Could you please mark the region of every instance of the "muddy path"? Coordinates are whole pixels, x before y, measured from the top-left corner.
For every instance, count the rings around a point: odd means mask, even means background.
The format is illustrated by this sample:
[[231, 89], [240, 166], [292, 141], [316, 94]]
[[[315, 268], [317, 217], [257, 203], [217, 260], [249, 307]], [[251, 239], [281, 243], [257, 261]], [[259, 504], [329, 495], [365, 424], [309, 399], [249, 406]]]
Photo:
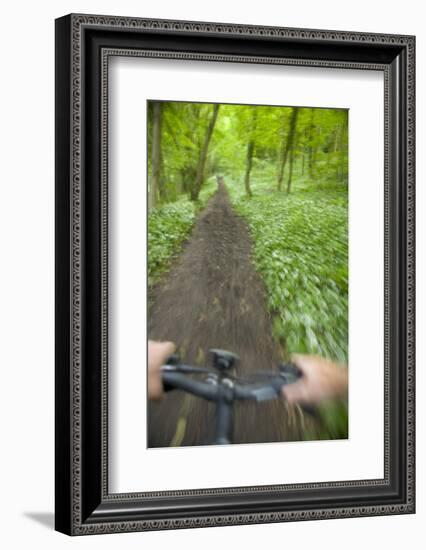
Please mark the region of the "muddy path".
[[[241, 359], [238, 369], [240, 375], [264, 369], [269, 370], [280, 360], [280, 353], [271, 336], [271, 320], [267, 312], [264, 286], [251, 261], [252, 244], [246, 224], [232, 209], [225, 186], [222, 185], [201, 214], [179, 259], [150, 297], [151, 305], [148, 322], [148, 337], [154, 340], [172, 340], [177, 344], [180, 357], [191, 364], [205, 364], [207, 349], [216, 347], [236, 352]], [[212, 440], [214, 425], [213, 406], [195, 397], [173, 390], [160, 402], [150, 402], [148, 412], [148, 446], [153, 447], [184, 445], [202, 445]], [[303, 419], [297, 410], [288, 411], [283, 401], [278, 400], [266, 403], [240, 403], [235, 408], [234, 443], [275, 442], [301, 439]]]

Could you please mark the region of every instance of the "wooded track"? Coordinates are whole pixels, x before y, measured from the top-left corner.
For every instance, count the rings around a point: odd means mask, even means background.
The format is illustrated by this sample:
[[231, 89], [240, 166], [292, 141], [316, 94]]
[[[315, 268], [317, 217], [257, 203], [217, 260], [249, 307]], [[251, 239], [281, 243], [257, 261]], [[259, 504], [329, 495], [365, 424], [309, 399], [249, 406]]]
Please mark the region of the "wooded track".
[[[170, 340], [176, 343], [181, 359], [190, 364], [206, 364], [209, 358], [205, 356], [209, 348], [227, 349], [238, 354], [241, 359], [238, 369], [239, 376], [264, 369], [271, 370], [283, 357], [272, 338], [271, 320], [267, 311], [264, 286], [252, 263], [251, 256], [252, 244], [246, 223], [232, 209], [226, 188], [222, 183], [200, 216], [182, 253], [162, 282], [151, 291], [148, 324], [148, 338], [154, 340]], [[172, 391], [160, 402], [150, 402], [148, 406], [148, 447], [156, 447], [206, 444], [212, 440], [215, 422], [213, 405], [179, 391]], [[304, 417], [296, 410], [288, 410], [283, 400], [264, 403], [237, 403], [235, 413], [234, 443], [252, 443], [297, 440], [302, 438]]]

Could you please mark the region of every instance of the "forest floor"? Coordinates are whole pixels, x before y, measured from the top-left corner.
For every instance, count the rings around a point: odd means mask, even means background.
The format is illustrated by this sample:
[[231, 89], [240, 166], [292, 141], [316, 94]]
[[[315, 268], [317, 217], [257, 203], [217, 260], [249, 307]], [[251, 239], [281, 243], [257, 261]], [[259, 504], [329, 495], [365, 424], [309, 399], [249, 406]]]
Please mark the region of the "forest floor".
[[[283, 356], [272, 337], [271, 319], [267, 310], [264, 284], [252, 264], [252, 242], [245, 221], [233, 211], [226, 188], [222, 185], [199, 216], [192, 233], [181, 254], [159, 283], [150, 290], [150, 306], [148, 324], [148, 337], [154, 340], [171, 340], [175, 342], [181, 359], [188, 363], [205, 365], [210, 359], [206, 356], [208, 349], [217, 347], [235, 352], [241, 357], [237, 372], [241, 375], [264, 369], [271, 371]], [[159, 402], [150, 402], [148, 413], [148, 447], [202, 445], [211, 441], [214, 433], [214, 408], [211, 404], [183, 392], [171, 391]], [[251, 443], [298, 440], [303, 439], [304, 417], [296, 410], [287, 408], [282, 399], [266, 403], [238, 403], [235, 410], [234, 443]]]

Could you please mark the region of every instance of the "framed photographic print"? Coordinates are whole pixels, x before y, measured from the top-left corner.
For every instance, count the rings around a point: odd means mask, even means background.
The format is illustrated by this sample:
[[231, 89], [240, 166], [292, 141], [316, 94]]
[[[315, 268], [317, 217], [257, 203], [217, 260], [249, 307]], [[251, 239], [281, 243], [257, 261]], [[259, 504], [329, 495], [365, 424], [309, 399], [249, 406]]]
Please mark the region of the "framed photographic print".
[[56, 530], [72, 535], [413, 513], [415, 509], [414, 402], [414, 304], [415, 38], [408, 36], [71, 14], [56, 20]]

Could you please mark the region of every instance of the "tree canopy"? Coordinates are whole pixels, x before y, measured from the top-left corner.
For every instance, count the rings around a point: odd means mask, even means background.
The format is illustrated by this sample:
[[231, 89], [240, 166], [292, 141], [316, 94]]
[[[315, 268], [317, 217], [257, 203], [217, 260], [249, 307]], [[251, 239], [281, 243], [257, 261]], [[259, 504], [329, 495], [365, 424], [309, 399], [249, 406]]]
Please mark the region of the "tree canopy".
[[291, 193], [295, 180], [313, 188], [323, 185], [346, 185], [348, 173], [348, 111], [344, 109], [334, 109], [303, 107], [287, 107], [148, 101], [149, 191], [149, 207], [154, 207], [161, 203], [177, 201], [181, 195], [187, 195], [192, 201], [197, 201], [201, 190], [210, 177], [216, 175], [227, 176], [227, 185], [240, 186], [249, 198], [252, 194], [251, 179], [262, 177], [270, 187], [286, 193]]

